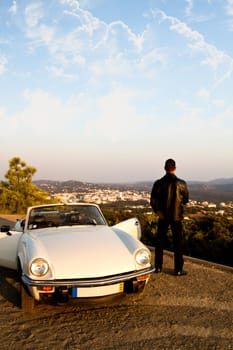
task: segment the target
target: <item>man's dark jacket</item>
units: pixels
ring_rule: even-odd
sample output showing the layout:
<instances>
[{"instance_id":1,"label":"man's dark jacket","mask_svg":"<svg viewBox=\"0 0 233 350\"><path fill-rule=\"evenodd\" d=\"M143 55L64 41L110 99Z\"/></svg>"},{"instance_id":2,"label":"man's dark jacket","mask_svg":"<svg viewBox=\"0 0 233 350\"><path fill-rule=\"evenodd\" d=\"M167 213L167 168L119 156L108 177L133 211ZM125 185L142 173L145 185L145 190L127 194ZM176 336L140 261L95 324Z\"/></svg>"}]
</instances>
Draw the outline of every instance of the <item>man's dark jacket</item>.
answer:
<instances>
[{"instance_id":1,"label":"man's dark jacket","mask_svg":"<svg viewBox=\"0 0 233 350\"><path fill-rule=\"evenodd\" d=\"M153 211L159 215L159 219L166 220L179 221L183 219L183 206L188 202L189 198L189 194L187 186L185 181L177 178L175 174L166 173L166 175L160 179L155 182L152 189L150 203L153 209Z\"/></svg>"}]
</instances>

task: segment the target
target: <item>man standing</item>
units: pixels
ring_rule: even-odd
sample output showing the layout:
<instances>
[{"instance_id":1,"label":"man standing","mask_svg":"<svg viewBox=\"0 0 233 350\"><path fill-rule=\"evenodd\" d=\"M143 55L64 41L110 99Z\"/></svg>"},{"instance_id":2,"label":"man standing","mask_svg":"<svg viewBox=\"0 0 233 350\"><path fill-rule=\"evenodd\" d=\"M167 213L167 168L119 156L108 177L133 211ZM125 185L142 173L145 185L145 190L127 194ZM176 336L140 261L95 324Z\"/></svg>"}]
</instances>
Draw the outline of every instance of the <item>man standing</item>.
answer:
<instances>
[{"instance_id":1,"label":"man standing","mask_svg":"<svg viewBox=\"0 0 233 350\"><path fill-rule=\"evenodd\" d=\"M174 252L174 271L176 276L182 276L186 274L183 270L183 235L182 230L183 206L189 201L189 192L185 181L180 179L175 175L176 167L175 161L172 159L168 159L165 163L165 169L166 173L164 177L154 182L152 190L150 203L154 212L158 214L159 218L158 222L157 239L155 250L155 272L158 273L162 271L163 259L163 253L164 245L169 226L171 227L173 240Z\"/></svg>"}]
</instances>

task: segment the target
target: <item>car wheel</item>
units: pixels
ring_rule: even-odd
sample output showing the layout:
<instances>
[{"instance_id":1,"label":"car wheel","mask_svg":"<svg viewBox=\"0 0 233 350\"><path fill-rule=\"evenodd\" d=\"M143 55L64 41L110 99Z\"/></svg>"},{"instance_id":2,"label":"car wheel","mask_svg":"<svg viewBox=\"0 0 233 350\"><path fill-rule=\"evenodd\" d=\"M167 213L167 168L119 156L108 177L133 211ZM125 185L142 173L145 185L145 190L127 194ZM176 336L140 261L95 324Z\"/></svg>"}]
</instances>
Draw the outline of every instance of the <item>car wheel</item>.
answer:
<instances>
[{"instance_id":1,"label":"car wheel","mask_svg":"<svg viewBox=\"0 0 233 350\"><path fill-rule=\"evenodd\" d=\"M30 295L28 290L26 286L24 286L21 282L21 309L26 312L32 312L34 308L35 304L34 298Z\"/></svg>"},{"instance_id":2,"label":"car wheel","mask_svg":"<svg viewBox=\"0 0 233 350\"><path fill-rule=\"evenodd\" d=\"M144 281L142 282L137 283L134 289L134 291L130 296L132 300L137 302L138 301L142 300L144 296L144 292L146 283Z\"/></svg>"}]
</instances>

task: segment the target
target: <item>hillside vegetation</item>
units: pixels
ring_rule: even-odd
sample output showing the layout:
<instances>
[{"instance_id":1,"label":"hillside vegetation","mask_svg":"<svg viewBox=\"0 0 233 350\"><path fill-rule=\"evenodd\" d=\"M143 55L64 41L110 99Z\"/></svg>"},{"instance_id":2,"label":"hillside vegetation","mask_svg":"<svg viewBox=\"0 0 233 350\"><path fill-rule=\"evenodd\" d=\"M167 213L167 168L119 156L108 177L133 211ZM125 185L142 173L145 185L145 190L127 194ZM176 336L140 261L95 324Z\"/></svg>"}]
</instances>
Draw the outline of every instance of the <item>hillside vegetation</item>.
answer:
<instances>
[{"instance_id":1,"label":"hillside vegetation","mask_svg":"<svg viewBox=\"0 0 233 350\"><path fill-rule=\"evenodd\" d=\"M184 253L185 255L194 257L233 267L233 220L229 220L227 217L212 215L207 215L200 217L198 216L188 220L183 220L184 240ZM143 213L142 211L134 210L130 212L125 210L118 210L112 209L108 206L102 206L102 210L110 225L112 225L128 218L132 217L132 215L137 216L141 224L142 232L142 241L146 244L154 247L156 243L157 231L158 217L154 214ZM168 233L165 249L173 251L173 244L171 230Z\"/></svg>"},{"instance_id":2,"label":"hillside vegetation","mask_svg":"<svg viewBox=\"0 0 233 350\"><path fill-rule=\"evenodd\" d=\"M47 192L43 191L43 190L32 183L32 177L36 172L36 168L29 166L23 161L18 157L13 157L9 162L9 168L5 175L6 180L0 182L0 213L16 214L25 213L27 208L30 206L39 204L44 203L49 203L51 200Z\"/></svg>"}]
</instances>

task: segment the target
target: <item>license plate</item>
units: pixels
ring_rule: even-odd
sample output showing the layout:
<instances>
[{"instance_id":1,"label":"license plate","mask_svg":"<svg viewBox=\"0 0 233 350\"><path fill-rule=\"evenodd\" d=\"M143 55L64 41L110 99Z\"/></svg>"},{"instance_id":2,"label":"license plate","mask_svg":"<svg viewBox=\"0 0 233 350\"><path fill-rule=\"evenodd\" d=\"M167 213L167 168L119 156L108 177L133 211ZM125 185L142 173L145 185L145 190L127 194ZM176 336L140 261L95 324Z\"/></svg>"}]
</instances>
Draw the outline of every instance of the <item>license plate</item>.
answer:
<instances>
[{"instance_id":1,"label":"license plate","mask_svg":"<svg viewBox=\"0 0 233 350\"><path fill-rule=\"evenodd\" d=\"M72 296L73 298L86 297L93 297L104 296L119 293L123 292L124 283L123 282L121 283L111 285L94 287L72 288Z\"/></svg>"}]
</instances>

